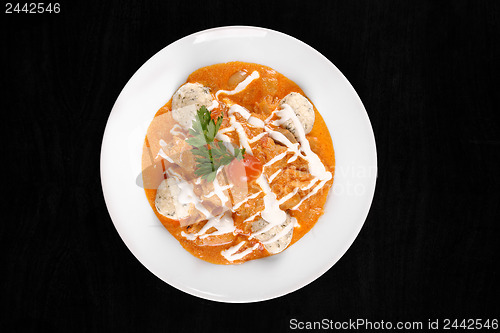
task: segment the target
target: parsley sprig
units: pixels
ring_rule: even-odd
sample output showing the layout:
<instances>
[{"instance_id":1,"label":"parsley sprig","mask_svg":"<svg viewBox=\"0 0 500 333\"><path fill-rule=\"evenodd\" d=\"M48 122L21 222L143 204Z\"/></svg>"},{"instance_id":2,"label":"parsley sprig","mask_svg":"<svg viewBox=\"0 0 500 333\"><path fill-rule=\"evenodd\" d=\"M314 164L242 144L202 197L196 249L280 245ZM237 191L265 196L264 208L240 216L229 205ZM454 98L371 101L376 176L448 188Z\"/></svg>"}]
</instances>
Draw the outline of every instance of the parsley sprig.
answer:
<instances>
[{"instance_id":1,"label":"parsley sprig","mask_svg":"<svg viewBox=\"0 0 500 333\"><path fill-rule=\"evenodd\" d=\"M221 141L214 142L215 137L222 123L223 117L223 112L215 121L211 117L210 111L203 105L198 110L195 118L192 123L192 128L188 129L192 137L188 138L186 142L193 146L192 152L196 157L195 175L200 176L208 181L213 181L217 175L217 171L221 166L229 164L235 157L239 160L244 159L245 149L235 148L233 155Z\"/></svg>"}]
</instances>

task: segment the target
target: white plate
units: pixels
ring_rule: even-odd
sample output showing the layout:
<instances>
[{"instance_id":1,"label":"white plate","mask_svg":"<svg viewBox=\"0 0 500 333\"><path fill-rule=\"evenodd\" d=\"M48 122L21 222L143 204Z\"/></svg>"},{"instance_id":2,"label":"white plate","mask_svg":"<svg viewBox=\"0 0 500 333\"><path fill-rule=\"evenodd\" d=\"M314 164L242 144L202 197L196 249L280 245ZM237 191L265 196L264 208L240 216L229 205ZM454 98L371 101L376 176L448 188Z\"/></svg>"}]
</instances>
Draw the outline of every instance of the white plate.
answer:
<instances>
[{"instance_id":1,"label":"white plate","mask_svg":"<svg viewBox=\"0 0 500 333\"><path fill-rule=\"evenodd\" d=\"M158 277L172 286L190 294L211 300L227 302L249 302L265 300L284 295L305 286L319 277L335 264L351 245L364 223L372 201L376 179L376 146L369 118L357 94L344 76L330 61L308 45L283 33L257 27L222 27L199 32L181 39L167 46L151 58L133 75L120 94L111 112L104 135L101 154L101 179L105 200L112 220L123 241L140 262ZM296 82L313 102L324 118L332 136L336 157L336 167L334 184L325 207L325 213L312 230L290 248L278 255L237 265L227 266L210 264L194 257L182 248L157 219L149 205L143 189L135 183L140 174L142 147L147 128L158 109L166 103L191 72L201 67L228 61L253 62L269 66Z\"/></svg>"}]
</instances>

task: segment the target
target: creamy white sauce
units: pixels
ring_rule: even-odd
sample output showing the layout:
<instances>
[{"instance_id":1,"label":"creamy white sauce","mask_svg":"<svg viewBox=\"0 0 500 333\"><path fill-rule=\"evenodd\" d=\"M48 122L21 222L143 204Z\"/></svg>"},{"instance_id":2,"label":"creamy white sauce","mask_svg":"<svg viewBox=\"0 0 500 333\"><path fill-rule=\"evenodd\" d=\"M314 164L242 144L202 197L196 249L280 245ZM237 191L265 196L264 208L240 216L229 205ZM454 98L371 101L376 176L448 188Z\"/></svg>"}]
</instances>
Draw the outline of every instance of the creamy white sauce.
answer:
<instances>
[{"instance_id":1,"label":"creamy white sauce","mask_svg":"<svg viewBox=\"0 0 500 333\"><path fill-rule=\"evenodd\" d=\"M298 137L297 139L301 146L300 150L305 154L304 158L308 161L309 165L309 171L313 176L317 177L321 180L329 178L331 179L331 173L326 170L324 165L316 154L311 150L309 142L306 137L304 129L297 116L293 110L290 106L286 104L282 104L280 110L274 111L281 119L273 122L273 124L278 126L284 123L288 120L291 120L295 126Z\"/></svg>"},{"instance_id":2,"label":"creamy white sauce","mask_svg":"<svg viewBox=\"0 0 500 333\"><path fill-rule=\"evenodd\" d=\"M264 121L256 117L252 116L246 120L249 122L250 126L251 125L258 128L263 128L265 125Z\"/></svg>"},{"instance_id":3,"label":"creamy white sauce","mask_svg":"<svg viewBox=\"0 0 500 333\"><path fill-rule=\"evenodd\" d=\"M182 236L189 240L194 240L199 237L201 239L207 238L207 237L232 233L234 234L235 230L234 222L230 214L225 213L215 217L210 218L199 232L190 234L183 231L181 233ZM206 232L211 228L215 228L216 231L207 234Z\"/></svg>"},{"instance_id":4,"label":"creamy white sauce","mask_svg":"<svg viewBox=\"0 0 500 333\"><path fill-rule=\"evenodd\" d=\"M287 152L287 151L284 152L279 154L274 157L269 161L263 165L264 168L269 166L284 158L286 156Z\"/></svg>"},{"instance_id":5,"label":"creamy white sauce","mask_svg":"<svg viewBox=\"0 0 500 333\"><path fill-rule=\"evenodd\" d=\"M247 222L251 221L261 214L261 211L260 211L256 213L244 220L243 222Z\"/></svg>"},{"instance_id":6,"label":"creamy white sauce","mask_svg":"<svg viewBox=\"0 0 500 333\"><path fill-rule=\"evenodd\" d=\"M242 91L254 80L260 77L260 75L258 71L253 71L250 75L246 77L243 81L238 84L234 90L220 90L216 92L215 97L218 98L218 96L222 93L226 94L227 95L233 95L238 93Z\"/></svg>"},{"instance_id":7,"label":"creamy white sauce","mask_svg":"<svg viewBox=\"0 0 500 333\"><path fill-rule=\"evenodd\" d=\"M253 143L257 141L267 134L268 133L264 132L262 133L261 133L249 140L248 141L249 143Z\"/></svg>"},{"instance_id":8,"label":"creamy white sauce","mask_svg":"<svg viewBox=\"0 0 500 333\"><path fill-rule=\"evenodd\" d=\"M272 129L266 126L264 129L270 136L273 140L277 141L283 144L289 148L293 145L288 139L285 135L280 132L272 130ZM298 142L294 145L298 146Z\"/></svg>"},{"instance_id":9,"label":"creamy white sauce","mask_svg":"<svg viewBox=\"0 0 500 333\"><path fill-rule=\"evenodd\" d=\"M240 114L243 118L247 119L251 116L249 112L244 108L236 104L235 104L230 107L229 112L230 117L229 117L231 128L235 129L238 135L239 140L240 144L240 148L245 148L245 153L250 153L248 154L253 155L253 153L249 143L249 140L241 123L236 120L234 113Z\"/></svg>"},{"instance_id":10,"label":"creamy white sauce","mask_svg":"<svg viewBox=\"0 0 500 333\"><path fill-rule=\"evenodd\" d=\"M182 130L183 128L178 124L174 124L174 125L170 131L171 134L175 136L181 136L181 135L186 138L187 137ZM176 129L180 129L182 131L180 131Z\"/></svg>"},{"instance_id":11,"label":"creamy white sauce","mask_svg":"<svg viewBox=\"0 0 500 333\"><path fill-rule=\"evenodd\" d=\"M281 159L285 156L288 151L294 154L288 159L287 163L291 163L300 156L304 157L299 150L299 143L293 143L288 140L283 134L277 131L274 131L270 128L266 126L264 129L269 136L274 140L280 142L288 147L287 151L273 158L272 164L270 160L265 166L271 165ZM278 158L276 157L281 156Z\"/></svg>"},{"instance_id":12,"label":"creamy white sauce","mask_svg":"<svg viewBox=\"0 0 500 333\"><path fill-rule=\"evenodd\" d=\"M216 135L218 134L222 134L234 131L234 128L230 127L226 127L226 128L219 129L219 130Z\"/></svg>"},{"instance_id":13,"label":"creamy white sauce","mask_svg":"<svg viewBox=\"0 0 500 333\"><path fill-rule=\"evenodd\" d=\"M263 192L261 191L260 191L256 193L246 197L246 198L233 206L232 210L233 212L237 210L241 205L247 202L252 199L256 198Z\"/></svg>"},{"instance_id":14,"label":"creamy white sauce","mask_svg":"<svg viewBox=\"0 0 500 333\"><path fill-rule=\"evenodd\" d=\"M311 187L320 179L316 177L314 178L313 178L309 184L303 188L301 189L304 191L305 191L311 188Z\"/></svg>"},{"instance_id":15,"label":"creamy white sauce","mask_svg":"<svg viewBox=\"0 0 500 333\"><path fill-rule=\"evenodd\" d=\"M265 195L264 198L264 208L261 213L262 218L271 224L276 225L282 223L286 220L286 213L282 210L279 207L276 194L272 191L265 177L264 172L257 178L256 182L258 183Z\"/></svg>"},{"instance_id":16,"label":"creamy white sauce","mask_svg":"<svg viewBox=\"0 0 500 333\"><path fill-rule=\"evenodd\" d=\"M240 148L245 148L245 153L247 153L251 155L253 155L253 153L248 141L248 138L245 132L243 127L240 123L236 121L235 117L232 114L230 117L230 124L235 128L238 135L239 140L240 144Z\"/></svg>"},{"instance_id":17,"label":"creamy white sauce","mask_svg":"<svg viewBox=\"0 0 500 333\"><path fill-rule=\"evenodd\" d=\"M278 175L282 170L280 169L278 170L268 178L268 182L271 183L272 183L272 182Z\"/></svg>"},{"instance_id":18,"label":"creamy white sauce","mask_svg":"<svg viewBox=\"0 0 500 333\"><path fill-rule=\"evenodd\" d=\"M238 253L237 253L246 242L244 241L243 241L238 244L228 249L221 252L222 255L229 261L233 261L238 260L243 258L252 252L259 247L258 243L253 246L253 247L245 249L245 250Z\"/></svg>"},{"instance_id":19,"label":"creamy white sauce","mask_svg":"<svg viewBox=\"0 0 500 333\"><path fill-rule=\"evenodd\" d=\"M328 181L331 179L331 172L330 174L330 178L327 178L323 180L309 193L304 197L301 200L297 205L291 208L291 210L295 210L306 200L313 195L317 193L319 189L323 187L326 183Z\"/></svg>"},{"instance_id":20,"label":"creamy white sauce","mask_svg":"<svg viewBox=\"0 0 500 333\"><path fill-rule=\"evenodd\" d=\"M223 205L229 200L225 194L224 195L224 191L225 191L232 188L233 186L233 184L227 185L221 187L215 179L214 182L214 191L211 192L204 196L205 198L209 198L215 195L221 200L221 205Z\"/></svg>"},{"instance_id":21,"label":"creamy white sauce","mask_svg":"<svg viewBox=\"0 0 500 333\"><path fill-rule=\"evenodd\" d=\"M167 168L166 172L168 176L173 177L177 180L180 181L184 180L183 179L183 177L172 169L173 168Z\"/></svg>"},{"instance_id":22,"label":"creamy white sauce","mask_svg":"<svg viewBox=\"0 0 500 333\"><path fill-rule=\"evenodd\" d=\"M217 173L213 183L214 190L206 195L207 196L204 197L209 198L215 195L218 197L221 202L221 204L223 207L227 201L228 203L229 199L225 194L224 191L225 191L233 187L233 184L222 186L218 183L217 176L220 172L222 170L223 166L221 166L217 171Z\"/></svg>"},{"instance_id":23,"label":"creamy white sauce","mask_svg":"<svg viewBox=\"0 0 500 333\"><path fill-rule=\"evenodd\" d=\"M155 159L159 157L159 156L163 158L169 162L171 163L175 163L172 158L165 153L163 149L164 149L167 147L167 143L162 139L161 140L160 138L159 143L162 148L160 148L155 158Z\"/></svg>"},{"instance_id":24,"label":"creamy white sauce","mask_svg":"<svg viewBox=\"0 0 500 333\"><path fill-rule=\"evenodd\" d=\"M174 163L174 161L164 152L162 148L160 148L155 158L155 159L159 157L159 156L163 158L169 162L172 163Z\"/></svg>"},{"instance_id":25,"label":"creamy white sauce","mask_svg":"<svg viewBox=\"0 0 500 333\"><path fill-rule=\"evenodd\" d=\"M196 209L205 215L207 219L214 216L202 205L201 201L198 196L194 193L192 184L186 181L182 181L177 184L180 188L180 193L178 199L181 204L190 204L190 203L194 204Z\"/></svg>"},{"instance_id":26,"label":"creamy white sauce","mask_svg":"<svg viewBox=\"0 0 500 333\"><path fill-rule=\"evenodd\" d=\"M251 139L249 139L241 123L237 121L235 113L237 113L246 120L256 125L260 126L262 122L262 128L264 123L259 119L251 116L251 113L245 108L237 104L232 104L229 109L229 116L230 126L229 126L218 131L216 138L221 141L225 143L230 143L231 139L226 135L224 133L235 131L237 133L240 145L240 148L245 148L245 152L253 156L253 152L250 145L262 137L266 133L262 133L255 137ZM228 147L233 154L235 149Z\"/></svg>"},{"instance_id":27,"label":"creamy white sauce","mask_svg":"<svg viewBox=\"0 0 500 333\"><path fill-rule=\"evenodd\" d=\"M180 189L180 193L178 199L179 203L184 204L188 204L192 203L198 211L204 214L207 219L214 217L202 204L200 198L194 193L193 188L193 184L190 183L184 180L183 177L170 168L168 168L167 173L169 176L174 178L178 181L178 185Z\"/></svg>"},{"instance_id":28,"label":"creamy white sauce","mask_svg":"<svg viewBox=\"0 0 500 333\"><path fill-rule=\"evenodd\" d=\"M212 105L208 106L206 106L208 111L211 111L219 106L219 102L215 99L212 101Z\"/></svg>"},{"instance_id":29,"label":"creamy white sauce","mask_svg":"<svg viewBox=\"0 0 500 333\"><path fill-rule=\"evenodd\" d=\"M230 108L230 114L239 113L251 126L259 128L263 128L265 125L264 121L256 117L252 116L252 114L245 108L237 104L232 104Z\"/></svg>"},{"instance_id":30,"label":"creamy white sauce","mask_svg":"<svg viewBox=\"0 0 500 333\"><path fill-rule=\"evenodd\" d=\"M284 196L279 200L278 199L278 204L280 205L284 203L294 196L298 191L300 188L297 187L291 192Z\"/></svg>"},{"instance_id":31,"label":"creamy white sauce","mask_svg":"<svg viewBox=\"0 0 500 333\"><path fill-rule=\"evenodd\" d=\"M155 158L155 159L159 157L159 156L167 160L168 162L173 163L175 162L165 153L163 149L167 147L167 143L162 139L161 140L160 138L159 143L162 148L160 148Z\"/></svg>"},{"instance_id":32,"label":"creamy white sauce","mask_svg":"<svg viewBox=\"0 0 500 333\"><path fill-rule=\"evenodd\" d=\"M230 115L236 113L240 114L245 120L247 120L251 117L251 113L245 108L237 104L234 104L230 106L229 113Z\"/></svg>"}]
</instances>

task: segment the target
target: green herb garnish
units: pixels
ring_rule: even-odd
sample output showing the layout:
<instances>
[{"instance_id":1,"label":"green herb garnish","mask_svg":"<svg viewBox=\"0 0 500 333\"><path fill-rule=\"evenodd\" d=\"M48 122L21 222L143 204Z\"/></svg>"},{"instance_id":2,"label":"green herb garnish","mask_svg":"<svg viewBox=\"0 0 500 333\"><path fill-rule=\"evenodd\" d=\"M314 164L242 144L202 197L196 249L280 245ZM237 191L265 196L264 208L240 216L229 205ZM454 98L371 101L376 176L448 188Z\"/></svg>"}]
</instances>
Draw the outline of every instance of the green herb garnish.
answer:
<instances>
[{"instance_id":1,"label":"green herb garnish","mask_svg":"<svg viewBox=\"0 0 500 333\"><path fill-rule=\"evenodd\" d=\"M221 166L230 164L235 157L239 160L244 159L245 149L235 148L233 155L221 141L214 142L215 137L222 123L223 117L223 113L215 121L211 117L210 111L203 105L197 110L197 114L192 123L192 128L188 130L192 136L185 141L193 147L192 152L196 157L195 175L200 176L208 181L213 181L217 175L217 171Z\"/></svg>"}]
</instances>

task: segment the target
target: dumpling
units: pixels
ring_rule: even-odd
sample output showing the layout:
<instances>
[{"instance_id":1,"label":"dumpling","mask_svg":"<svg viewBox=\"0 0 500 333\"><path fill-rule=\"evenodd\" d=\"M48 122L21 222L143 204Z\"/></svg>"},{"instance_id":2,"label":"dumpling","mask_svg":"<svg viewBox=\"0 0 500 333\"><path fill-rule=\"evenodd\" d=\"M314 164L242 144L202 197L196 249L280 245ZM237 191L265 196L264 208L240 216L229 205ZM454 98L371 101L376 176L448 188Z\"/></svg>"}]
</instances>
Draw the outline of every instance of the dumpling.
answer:
<instances>
[{"instance_id":1,"label":"dumpling","mask_svg":"<svg viewBox=\"0 0 500 333\"><path fill-rule=\"evenodd\" d=\"M177 90L172 99L172 116L183 128L187 129L191 127L192 121L196 115L196 111L204 104L207 108L211 106L213 102L213 98L208 87L206 87L199 83L186 83Z\"/></svg>"},{"instance_id":2,"label":"dumpling","mask_svg":"<svg viewBox=\"0 0 500 333\"><path fill-rule=\"evenodd\" d=\"M195 209L193 203L187 204L183 204L179 202L178 198L181 190L177 183L178 182L175 178L171 177L163 180L160 184L157 190L155 202L155 205L158 212L166 217L177 220L183 219L188 217L191 211Z\"/></svg>"},{"instance_id":3,"label":"dumpling","mask_svg":"<svg viewBox=\"0 0 500 333\"><path fill-rule=\"evenodd\" d=\"M292 92L287 95L281 100L280 105L285 104L289 105L293 109L299 120L303 126L306 135L312 130L315 120L315 115L313 106L307 98L300 94L296 92ZM295 126L291 120L288 120L282 125L291 132L297 137Z\"/></svg>"},{"instance_id":4,"label":"dumpling","mask_svg":"<svg viewBox=\"0 0 500 333\"><path fill-rule=\"evenodd\" d=\"M269 230L255 236L255 238L259 240L270 254L276 254L282 252L290 243L292 239L294 226L293 225L294 222L289 214L287 214L286 220L281 224L273 227ZM256 221L252 223L252 232L257 232L269 224L270 223L261 218ZM285 230L283 229L290 229L285 234L276 239L273 239L279 234Z\"/></svg>"}]
</instances>

